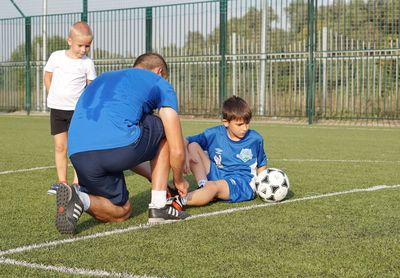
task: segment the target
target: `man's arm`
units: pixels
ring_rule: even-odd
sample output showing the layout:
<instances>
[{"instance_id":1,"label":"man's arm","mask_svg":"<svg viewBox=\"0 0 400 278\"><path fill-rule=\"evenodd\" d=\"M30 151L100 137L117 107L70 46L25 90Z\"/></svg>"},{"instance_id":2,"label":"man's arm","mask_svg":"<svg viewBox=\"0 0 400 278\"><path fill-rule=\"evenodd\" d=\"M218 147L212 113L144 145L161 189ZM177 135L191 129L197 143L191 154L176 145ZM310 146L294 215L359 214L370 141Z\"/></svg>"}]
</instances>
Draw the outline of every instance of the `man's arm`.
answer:
<instances>
[{"instance_id":1,"label":"man's arm","mask_svg":"<svg viewBox=\"0 0 400 278\"><path fill-rule=\"evenodd\" d=\"M170 159L170 164L172 171L174 184L182 196L187 194L188 184L183 176L185 163L185 143L183 137L179 116L175 110L169 107L162 107L159 111L159 115L163 123L165 133L169 149Z\"/></svg>"}]
</instances>

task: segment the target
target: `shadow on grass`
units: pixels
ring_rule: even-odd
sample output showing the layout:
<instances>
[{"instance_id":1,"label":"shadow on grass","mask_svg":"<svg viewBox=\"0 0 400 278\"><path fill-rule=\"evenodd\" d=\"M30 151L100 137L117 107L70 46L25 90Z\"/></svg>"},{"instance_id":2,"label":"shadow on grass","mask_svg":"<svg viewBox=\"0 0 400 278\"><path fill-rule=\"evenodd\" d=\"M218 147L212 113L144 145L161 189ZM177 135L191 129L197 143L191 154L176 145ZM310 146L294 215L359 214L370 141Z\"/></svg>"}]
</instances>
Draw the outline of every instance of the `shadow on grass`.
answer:
<instances>
[{"instance_id":1,"label":"shadow on grass","mask_svg":"<svg viewBox=\"0 0 400 278\"><path fill-rule=\"evenodd\" d=\"M284 200L288 200L293 198L296 194L291 190L289 190L287 194L287 195Z\"/></svg>"}]
</instances>

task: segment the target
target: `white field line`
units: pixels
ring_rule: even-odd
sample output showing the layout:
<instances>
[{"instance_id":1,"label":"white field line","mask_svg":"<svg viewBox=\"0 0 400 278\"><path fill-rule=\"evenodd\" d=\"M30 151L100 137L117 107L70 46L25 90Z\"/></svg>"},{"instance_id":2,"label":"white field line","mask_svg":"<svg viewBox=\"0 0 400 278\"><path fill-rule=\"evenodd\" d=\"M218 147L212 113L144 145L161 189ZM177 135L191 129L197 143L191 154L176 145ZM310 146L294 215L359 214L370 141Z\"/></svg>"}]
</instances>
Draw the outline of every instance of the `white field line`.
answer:
<instances>
[{"instance_id":1,"label":"white field line","mask_svg":"<svg viewBox=\"0 0 400 278\"><path fill-rule=\"evenodd\" d=\"M287 159L283 158L285 159L274 159L274 161L278 161L295 162L331 162L336 163L334 162L345 163L400 163L400 160L389 161L381 160L345 160L325 159Z\"/></svg>"},{"instance_id":2,"label":"white field line","mask_svg":"<svg viewBox=\"0 0 400 278\"><path fill-rule=\"evenodd\" d=\"M266 203L223 210L194 215L191 216L183 221L188 221L194 219L207 217L215 215L228 214L236 212L277 205L282 205L290 203L299 202L318 199L347 194L362 192L368 192L386 189L392 189L399 188L400 184L396 185L378 185L367 188L354 189L346 191L342 191L310 196L294 199L290 199L285 201L274 203ZM140 224L134 226L102 232L84 236L79 236L71 238L36 244L22 246L12 249L0 251L0 257L7 255L26 252L32 250L53 247L60 245L97 238L139 230L144 230L150 228L154 225L144 224ZM169 224L170 223L166 223L162 225Z\"/></svg>"},{"instance_id":3,"label":"white field line","mask_svg":"<svg viewBox=\"0 0 400 278\"><path fill-rule=\"evenodd\" d=\"M134 275L127 273L110 272L102 270L95 270L78 268L72 267L74 268L67 267L47 265L25 262L27 261L21 261L10 259L0 257L0 264L4 264L17 266L21 266L36 269L55 271L62 273L65 273L77 275L100 276L104 276L134 278L149 278L154 276L142 276Z\"/></svg>"},{"instance_id":4,"label":"white field line","mask_svg":"<svg viewBox=\"0 0 400 278\"><path fill-rule=\"evenodd\" d=\"M310 129L330 129L348 131L346 130L367 131L375 131L379 132L386 131L391 131L398 132L399 128L398 127L394 127L374 126L373 127L361 126L335 125L330 126L328 125L288 125L279 125L283 127L305 129L303 128Z\"/></svg>"},{"instance_id":5,"label":"white field line","mask_svg":"<svg viewBox=\"0 0 400 278\"><path fill-rule=\"evenodd\" d=\"M130 277L140 278L151 277L149 276L139 276L127 273L108 272L103 270L95 270L47 265L32 263L5 258L2 256L18 253L26 252L32 250L57 246L62 244L75 242L117 234L125 233L131 231L148 229L153 225L143 224L141 225L132 226L122 229L117 229L110 231L98 233L91 235L61 240L38 244L28 245L8 250L0 251L0 264L20 266L37 269L41 269L73 274L78 274L96 276ZM400 188L400 184L396 185L379 185L367 188L336 192L329 193L289 200L277 203L265 203L243 207L194 215L186 219L185 221L198 218L202 218L217 215L226 214L258 208L276 205L281 205L291 203L318 199L360 192L368 192L386 189L391 189Z\"/></svg>"},{"instance_id":6,"label":"white field line","mask_svg":"<svg viewBox=\"0 0 400 278\"><path fill-rule=\"evenodd\" d=\"M324 159L288 159L284 158L282 159L272 159L275 161L297 162L330 162L337 163L335 162L342 163L400 163L400 160L389 161L381 160L346 160ZM11 174L19 173L23 172L27 172L43 170L52 169L56 167L54 166L43 166L41 167L37 167L22 169L12 170L2 171L1 170L0 175ZM68 166L72 166L70 163Z\"/></svg>"},{"instance_id":7,"label":"white field line","mask_svg":"<svg viewBox=\"0 0 400 278\"><path fill-rule=\"evenodd\" d=\"M38 167L23 169L13 170L9 170L0 172L0 175L9 174L19 173L24 172L36 171L41 170L45 170L55 168L55 166L41 166L43 167Z\"/></svg>"}]
</instances>

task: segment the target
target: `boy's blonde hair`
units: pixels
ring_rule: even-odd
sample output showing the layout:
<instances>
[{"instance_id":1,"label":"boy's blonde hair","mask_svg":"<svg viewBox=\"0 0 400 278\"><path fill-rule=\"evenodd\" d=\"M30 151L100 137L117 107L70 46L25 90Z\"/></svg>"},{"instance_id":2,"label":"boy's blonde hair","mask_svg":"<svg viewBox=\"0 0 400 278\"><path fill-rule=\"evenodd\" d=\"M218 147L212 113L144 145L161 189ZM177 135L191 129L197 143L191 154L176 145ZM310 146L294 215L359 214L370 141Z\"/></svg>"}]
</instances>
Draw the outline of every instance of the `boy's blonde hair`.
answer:
<instances>
[{"instance_id":1,"label":"boy's blonde hair","mask_svg":"<svg viewBox=\"0 0 400 278\"><path fill-rule=\"evenodd\" d=\"M82 21L77 21L79 22L76 22L70 27L69 32L69 37L72 37L77 35L82 36L94 37L92 31L90 27L86 22Z\"/></svg>"}]
</instances>

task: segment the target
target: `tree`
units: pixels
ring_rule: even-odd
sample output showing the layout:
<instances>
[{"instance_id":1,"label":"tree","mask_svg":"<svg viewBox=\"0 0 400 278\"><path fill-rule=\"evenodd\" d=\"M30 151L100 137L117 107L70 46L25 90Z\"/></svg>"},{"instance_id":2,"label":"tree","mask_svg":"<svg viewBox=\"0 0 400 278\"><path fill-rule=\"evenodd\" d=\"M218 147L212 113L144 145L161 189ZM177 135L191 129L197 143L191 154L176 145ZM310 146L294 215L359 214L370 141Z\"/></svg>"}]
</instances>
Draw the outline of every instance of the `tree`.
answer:
<instances>
[{"instance_id":1,"label":"tree","mask_svg":"<svg viewBox=\"0 0 400 278\"><path fill-rule=\"evenodd\" d=\"M206 42L204 37L200 32L196 31L197 32L189 32L186 37L185 46L185 47L188 51L187 55L196 55L205 54Z\"/></svg>"},{"instance_id":2,"label":"tree","mask_svg":"<svg viewBox=\"0 0 400 278\"><path fill-rule=\"evenodd\" d=\"M13 77L13 81L16 88L21 88L25 87L25 70L24 66L20 66L7 71L7 75L8 74ZM48 39L47 44L47 50L48 56L56 50L60 49L64 49L68 47L66 39L59 36L53 36ZM40 35L32 41L31 46L31 57L29 57L31 61L42 61L42 51L43 39ZM20 63L26 61L25 48L25 42L16 48L11 54L8 62L13 62ZM36 79L32 78L33 87L40 85L36 83Z\"/></svg>"},{"instance_id":3,"label":"tree","mask_svg":"<svg viewBox=\"0 0 400 278\"><path fill-rule=\"evenodd\" d=\"M306 31L308 27L308 5L307 0L295 0L291 2L290 2L289 6L285 8L285 10L288 15L289 20L290 24L290 31L294 33L306 33Z\"/></svg>"}]
</instances>

